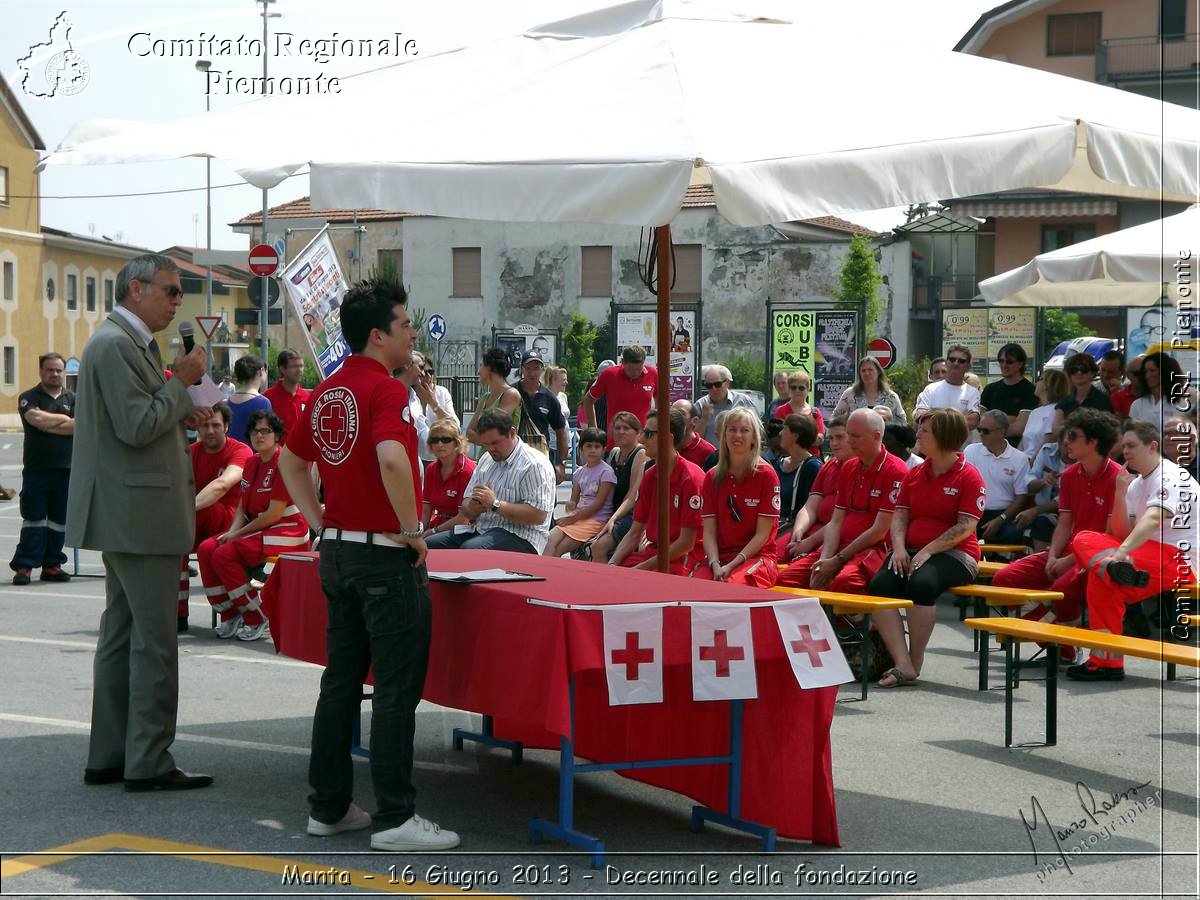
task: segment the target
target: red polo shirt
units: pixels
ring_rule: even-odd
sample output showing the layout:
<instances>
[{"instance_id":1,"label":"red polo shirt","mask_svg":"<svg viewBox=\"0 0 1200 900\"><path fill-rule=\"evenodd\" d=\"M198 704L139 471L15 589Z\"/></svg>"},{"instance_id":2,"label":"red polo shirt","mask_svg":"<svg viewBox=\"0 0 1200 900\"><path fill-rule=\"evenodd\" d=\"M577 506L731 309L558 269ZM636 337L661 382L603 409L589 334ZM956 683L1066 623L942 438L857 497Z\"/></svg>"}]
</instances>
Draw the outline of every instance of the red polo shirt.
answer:
<instances>
[{"instance_id":1,"label":"red polo shirt","mask_svg":"<svg viewBox=\"0 0 1200 900\"><path fill-rule=\"evenodd\" d=\"M1123 419L1129 416L1130 409L1135 399L1130 389L1127 387L1111 393L1108 396L1113 408L1113 412L1120 418Z\"/></svg>"},{"instance_id":2,"label":"red polo shirt","mask_svg":"<svg viewBox=\"0 0 1200 900\"><path fill-rule=\"evenodd\" d=\"M262 396L268 399L274 412L284 422L285 438L294 430L295 424L302 414L311 395L309 391L299 386L294 394L288 393L284 387L284 383L281 378L275 385L263 392Z\"/></svg>"},{"instance_id":3,"label":"red polo shirt","mask_svg":"<svg viewBox=\"0 0 1200 900\"><path fill-rule=\"evenodd\" d=\"M657 378L656 367L645 365L639 379L631 380L626 376L623 364L618 364L607 369L598 376L589 393L595 399L607 398L606 410L610 421L615 413L625 411L633 413L644 426L653 401ZM614 439L607 421L601 425L608 433L607 448L614 446Z\"/></svg>"},{"instance_id":4,"label":"red polo shirt","mask_svg":"<svg viewBox=\"0 0 1200 900\"><path fill-rule=\"evenodd\" d=\"M671 493L669 520L669 544L677 539L683 527L701 529L702 486L705 475L701 469L682 457L677 457L671 473L669 488ZM657 480L659 466L655 465L644 472L632 518L645 526L646 537L650 543L656 545L658 541Z\"/></svg>"},{"instance_id":5,"label":"red polo shirt","mask_svg":"<svg viewBox=\"0 0 1200 900\"><path fill-rule=\"evenodd\" d=\"M842 463L837 457L830 457L820 468L809 493L821 496L816 513L816 522L812 524L805 536L822 527L829 522L832 517L838 498L840 471Z\"/></svg>"},{"instance_id":6,"label":"red polo shirt","mask_svg":"<svg viewBox=\"0 0 1200 900\"><path fill-rule=\"evenodd\" d=\"M986 486L977 468L966 462L961 451L952 467L941 476L934 476L931 462L927 460L909 472L902 485L896 507L909 509L910 515L906 539L907 547L919 550L955 525L960 512L978 520L986 507ZM978 561L981 556L974 528L967 538L955 547Z\"/></svg>"},{"instance_id":7,"label":"red polo shirt","mask_svg":"<svg viewBox=\"0 0 1200 900\"><path fill-rule=\"evenodd\" d=\"M1072 537L1081 531L1106 532L1109 518L1113 507L1117 476L1122 468L1110 458L1105 457L1103 466L1094 478L1089 479L1080 463L1075 463L1064 469L1060 477L1059 500L1059 511L1072 513Z\"/></svg>"},{"instance_id":8,"label":"red polo shirt","mask_svg":"<svg viewBox=\"0 0 1200 900\"><path fill-rule=\"evenodd\" d=\"M228 437L222 449L214 453L205 450L202 442L197 441L191 445L192 468L197 495L231 465L244 469L253 452L248 445ZM230 509L235 510L241 498L242 489L240 482L227 490L217 503Z\"/></svg>"},{"instance_id":9,"label":"red polo shirt","mask_svg":"<svg viewBox=\"0 0 1200 900\"><path fill-rule=\"evenodd\" d=\"M384 488L375 447L382 442L395 439L405 447L414 479L415 517L419 517L421 502L416 432L411 420L406 386L392 378L383 365L367 356L351 355L334 375L324 381L313 394L306 410L286 444L290 451L305 461L316 461L326 497L323 525L355 531L397 531L401 527Z\"/></svg>"},{"instance_id":10,"label":"red polo shirt","mask_svg":"<svg viewBox=\"0 0 1200 900\"><path fill-rule=\"evenodd\" d=\"M701 512L702 518L715 517L719 555L723 562L735 556L753 539L760 517L769 517L777 527L780 504L780 489L778 476L771 466L760 460L755 470L738 480L728 471L718 486L715 468L704 475ZM772 560L777 558L775 542L776 527L772 527L768 541L759 552L760 557Z\"/></svg>"},{"instance_id":11,"label":"red polo shirt","mask_svg":"<svg viewBox=\"0 0 1200 900\"><path fill-rule=\"evenodd\" d=\"M862 460L856 456L849 459L841 466L836 507L847 511L841 529L841 546L846 546L871 527L880 511L893 511L899 497L901 488L909 473L906 463L883 449L870 468L865 467Z\"/></svg>"},{"instance_id":12,"label":"red polo shirt","mask_svg":"<svg viewBox=\"0 0 1200 900\"><path fill-rule=\"evenodd\" d=\"M692 442L678 451L683 457L702 469L704 464L716 448L696 432Z\"/></svg>"},{"instance_id":13,"label":"red polo shirt","mask_svg":"<svg viewBox=\"0 0 1200 900\"><path fill-rule=\"evenodd\" d=\"M427 527L434 527L456 516L465 497L465 490L476 467L476 463L464 454L460 453L456 459L454 469L444 481L441 474L441 462L435 459L426 465L423 489L423 499L431 504L431 515Z\"/></svg>"}]
</instances>

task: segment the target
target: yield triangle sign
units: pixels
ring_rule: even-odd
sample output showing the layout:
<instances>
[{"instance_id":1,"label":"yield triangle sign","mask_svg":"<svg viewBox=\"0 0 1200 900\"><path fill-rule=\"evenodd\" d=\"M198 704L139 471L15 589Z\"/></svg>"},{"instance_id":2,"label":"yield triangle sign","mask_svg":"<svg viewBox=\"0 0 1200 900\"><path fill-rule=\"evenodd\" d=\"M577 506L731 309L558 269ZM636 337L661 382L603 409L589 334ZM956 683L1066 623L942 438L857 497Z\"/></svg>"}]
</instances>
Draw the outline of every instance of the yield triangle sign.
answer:
<instances>
[{"instance_id":1,"label":"yield triangle sign","mask_svg":"<svg viewBox=\"0 0 1200 900\"><path fill-rule=\"evenodd\" d=\"M196 316L195 319L198 325L206 337L210 339L218 326L223 319L219 316Z\"/></svg>"}]
</instances>

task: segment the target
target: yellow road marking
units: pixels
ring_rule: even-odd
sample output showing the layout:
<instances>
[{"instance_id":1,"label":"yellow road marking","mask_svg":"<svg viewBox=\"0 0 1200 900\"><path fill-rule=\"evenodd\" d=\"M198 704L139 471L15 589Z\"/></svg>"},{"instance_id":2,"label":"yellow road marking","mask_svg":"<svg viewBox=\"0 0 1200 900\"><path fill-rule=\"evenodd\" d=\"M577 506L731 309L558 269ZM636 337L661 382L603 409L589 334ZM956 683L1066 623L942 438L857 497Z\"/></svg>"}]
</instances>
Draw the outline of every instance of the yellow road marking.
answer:
<instances>
[{"instance_id":1,"label":"yellow road marking","mask_svg":"<svg viewBox=\"0 0 1200 900\"><path fill-rule=\"evenodd\" d=\"M83 856L117 850L126 850L155 855L160 855L265 873L282 878L286 869L294 865L302 872L328 872L329 867L297 859L288 859L259 855L222 853L222 849L120 833L111 833L58 846L45 851L0 862L0 878L7 878ZM337 873L346 872L353 888L396 893L461 895L461 888L449 885L434 886L419 880L412 885L389 883L387 872L371 872L335 867ZM506 895L477 893L472 889L472 898L506 900ZM405 864L401 855L396 865L398 871L403 871Z\"/></svg>"}]
</instances>

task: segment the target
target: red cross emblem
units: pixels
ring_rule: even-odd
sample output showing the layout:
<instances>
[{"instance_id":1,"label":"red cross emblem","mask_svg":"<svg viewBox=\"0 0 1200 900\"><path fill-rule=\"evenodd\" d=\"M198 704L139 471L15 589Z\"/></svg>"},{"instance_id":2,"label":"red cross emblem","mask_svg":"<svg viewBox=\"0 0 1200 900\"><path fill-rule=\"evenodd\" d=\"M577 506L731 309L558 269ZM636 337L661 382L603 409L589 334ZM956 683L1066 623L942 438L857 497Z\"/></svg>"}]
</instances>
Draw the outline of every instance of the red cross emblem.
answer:
<instances>
[{"instance_id":1,"label":"red cross emblem","mask_svg":"<svg viewBox=\"0 0 1200 900\"><path fill-rule=\"evenodd\" d=\"M814 640L810 626L801 624L797 626L800 636L799 640L790 641L791 651L796 654L804 654L808 656L810 666L814 668L823 666L820 657L820 653L827 652L831 649L827 640L823 639Z\"/></svg>"},{"instance_id":2,"label":"red cross emblem","mask_svg":"<svg viewBox=\"0 0 1200 900\"><path fill-rule=\"evenodd\" d=\"M314 442L325 461L331 465L338 465L348 458L357 438L359 429L359 419L356 402L353 393L345 387L334 387L323 391L312 406L310 421L313 431Z\"/></svg>"},{"instance_id":3,"label":"red cross emblem","mask_svg":"<svg viewBox=\"0 0 1200 900\"><path fill-rule=\"evenodd\" d=\"M347 429L346 413L345 406L339 405L326 407L322 412L319 424L322 437L329 445L336 446L344 440Z\"/></svg>"},{"instance_id":4,"label":"red cross emblem","mask_svg":"<svg viewBox=\"0 0 1200 900\"><path fill-rule=\"evenodd\" d=\"M639 633L635 631L626 632L626 641L624 649L613 650L611 656L613 665L624 665L626 670L625 679L631 681L638 680L638 669L642 663L652 663L654 656L653 649L639 647Z\"/></svg>"},{"instance_id":5,"label":"red cross emblem","mask_svg":"<svg viewBox=\"0 0 1200 900\"><path fill-rule=\"evenodd\" d=\"M728 642L727 631L723 629L714 630L713 645L700 648L700 660L715 661L715 677L730 677L730 660L740 661L745 659L745 649L739 646L729 647Z\"/></svg>"}]
</instances>

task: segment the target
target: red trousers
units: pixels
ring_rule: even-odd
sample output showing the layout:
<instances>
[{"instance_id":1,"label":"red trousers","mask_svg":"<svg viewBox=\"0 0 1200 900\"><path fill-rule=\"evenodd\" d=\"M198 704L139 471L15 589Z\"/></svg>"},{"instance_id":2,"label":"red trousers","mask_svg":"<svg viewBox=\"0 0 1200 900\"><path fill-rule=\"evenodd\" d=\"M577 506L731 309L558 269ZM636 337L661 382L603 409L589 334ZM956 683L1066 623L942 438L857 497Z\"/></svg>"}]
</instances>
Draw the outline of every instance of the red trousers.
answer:
<instances>
[{"instance_id":1,"label":"red trousers","mask_svg":"<svg viewBox=\"0 0 1200 900\"><path fill-rule=\"evenodd\" d=\"M1191 582L1196 578L1187 559L1176 547L1150 540L1130 553L1130 561L1137 569L1149 572L1150 578L1146 587L1138 588L1114 584L1103 571L1103 564L1120 542L1110 535L1085 531L1075 534L1070 548L1087 572L1086 599L1091 629L1118 635L1123 634L1123 620L1126 606ZM1123 667L1123 655L1092 649L1089 660L1099 667Z\"/></svg>"},{"instance_id":2,"label":"red trousers","mask_svg":"<svg viewBox=\"0 0 1200 900\"><path fill-rule=\"evenodd\" d=\"M994 576L992 582L993 586L1034 590L1054 590L1063 594L1063 600L1054 602L1051 607L1039 602L1022 614L1022 619L1070 625L1080 620L1085 596L1086 572L1077 560L1075 565L1052 582L1046 575L1045 568L1048 552L1042 551L1010 563Z\"/></svg>"},{"instance_id":3,"label":"red trousers","mask_svg":"<svg viewBox=\"0 0 1200 900\"><path fill-rule=\"evenodd\" d=\"M218 544L215 536L205 540L197 549L200 573L208 600L219 613L222 621L227 621L241 613L246 624L257 625L262 621L258 592L252 588L246 568L258 566L266 560L268 555L263 548L263 534L259 533Z\"/></svg>"},{"instance_id":4,"label":"red trousers","mask_svg":"<svg viewBox=\"0 0 1200 900\"><path fill-rule=\"evenodd\" d=\"M657 546L649 543L645 548L633 552L622 561L621 566L632 568L645 561L657 556ZM684 576L688 575L687 554L669 563L668 570L669 574Z\"/></svg>"},{"instance_id":5,"label":"red trousers","mask_svg":"<svg viewBox=\"0 0 1200 900\"><path fill-rule=\"evenodd\" d=\"M839 592L860 594L865 593L868 584L881 567L887 555L882 546L878 545L860 552L846 562L824 590ZM776 585L800 588L811 588L812 567L821 557L821 548L791 562L788 567L779 574Z\"/></svg>"},{"instance_id":6,"label":"red trousers","mask_svg":"<svg viewBox=\"0 0 1200 900\"><path fill-rule=\"evenodd\" d=\"M776 561L757 557L743 563L730 572L727 583L744 585L764 589L774 586L779 574ZM713 580L713 574L711 569L701 556L701 562L692 568L692 577L702 580Z\"/></svg>"},{"instance_id":7,"label":"red trousers","mask_svg":"<svg viewBox=\"0 0 1200 900\"><path fill-rule=\"evenodd\" d=\"M196 533L192 552L197 552L199 545L208 538L218 536L228 530L232 522L235 510L221 503L216 503L196 513ZM188 614L188 600L190 593L189 558L185 555L182 559L178 599L178 616L185 619Z\"/></svg>"}]
</instances>

